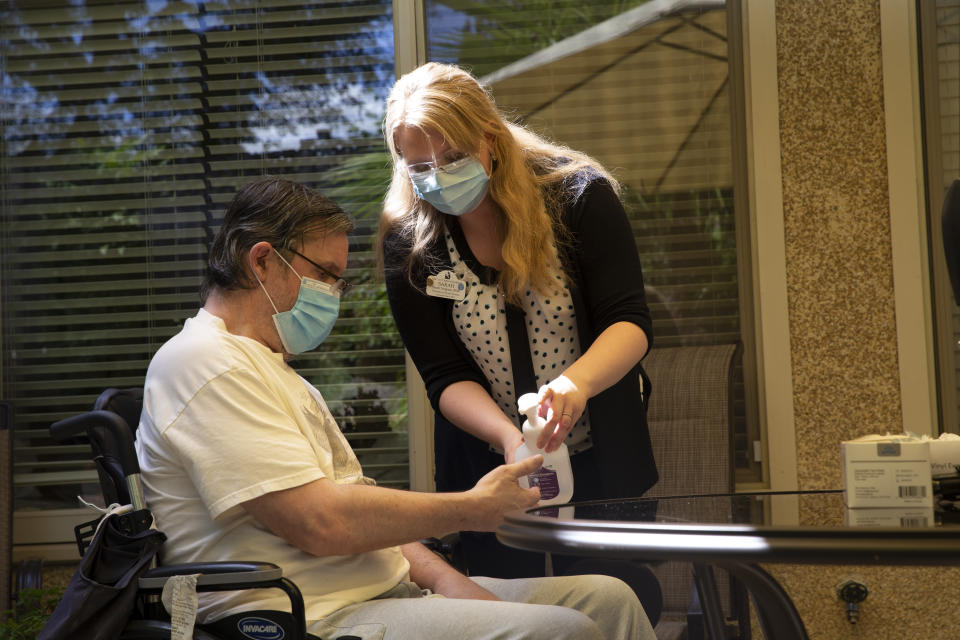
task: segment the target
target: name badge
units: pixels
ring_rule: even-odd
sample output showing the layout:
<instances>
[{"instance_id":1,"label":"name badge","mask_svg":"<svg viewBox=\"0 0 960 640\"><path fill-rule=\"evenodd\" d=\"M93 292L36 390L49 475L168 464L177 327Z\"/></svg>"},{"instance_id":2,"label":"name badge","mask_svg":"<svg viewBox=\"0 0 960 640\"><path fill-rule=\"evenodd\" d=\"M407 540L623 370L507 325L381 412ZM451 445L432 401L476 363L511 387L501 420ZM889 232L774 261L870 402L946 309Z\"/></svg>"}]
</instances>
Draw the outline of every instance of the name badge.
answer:
<instances>
[{"instance_id":1,"label":"name badge","mask_svg":"<svg viewBox=\"0 0 960 640\"><path fill-rule=\"evenodd\" d=\"M444 270L435 275L427 276L425 290L428 295L438 297L460 301L464 300L466 295L466 289L465 285L456 275L452 270Z\"/></svg>"}]
</instances>

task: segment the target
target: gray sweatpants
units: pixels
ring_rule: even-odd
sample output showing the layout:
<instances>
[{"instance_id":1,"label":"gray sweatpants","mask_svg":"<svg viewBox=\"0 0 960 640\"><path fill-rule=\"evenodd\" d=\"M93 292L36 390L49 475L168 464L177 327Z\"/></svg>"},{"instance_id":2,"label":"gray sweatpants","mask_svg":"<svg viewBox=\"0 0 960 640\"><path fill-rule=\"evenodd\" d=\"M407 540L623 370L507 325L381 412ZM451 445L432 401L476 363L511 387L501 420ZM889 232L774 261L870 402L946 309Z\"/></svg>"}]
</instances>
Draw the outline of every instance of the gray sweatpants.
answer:
<instances>
[{"instance_id":1,"label":"gray sweatpants","mask_svg":"<svg viewBox=\"0 0 960 640\"><path fill-rule=\"evenodd\" d=\"M655 635L641 605L630 587L616 578L598 575L518 579L508 580L473 576L474 581L500 598L500 602L446 598L421 589L414 583L404 582L373 600L348 606L309 626L309 632L327 640L335 640L341 636L354 636L367 640L654 640Z\"/></svg>"}]
</instances>

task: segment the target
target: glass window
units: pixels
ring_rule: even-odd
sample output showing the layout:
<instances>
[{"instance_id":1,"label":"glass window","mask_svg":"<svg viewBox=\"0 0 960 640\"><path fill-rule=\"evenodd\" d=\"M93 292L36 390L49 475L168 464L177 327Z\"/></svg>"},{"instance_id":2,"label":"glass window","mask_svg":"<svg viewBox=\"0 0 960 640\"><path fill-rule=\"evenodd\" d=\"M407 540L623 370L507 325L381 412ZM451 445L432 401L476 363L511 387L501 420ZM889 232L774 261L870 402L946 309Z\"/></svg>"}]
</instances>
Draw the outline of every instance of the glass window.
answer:
<instances>
[{"instance_id":1,"label":"glass window","mask_svg":"<svg viewBox=\"0 0 960 640\"><path fill-rule=\"evenodd\" d=\"M734 48L727 33L728 17L724 3L707 3L706 8L680 8L664 12L660 3L608 0L585 3L575 0L549 2L501 0L479 3L448 0L426 1L427 59L457 63L469 68L490 87L502 111L550 138L596 157L623 183L623 201L631 220L644 271L647 293L654 321L654 347L744 342L740 320L742 278L738 271L734 193L734 145L730 59ZM753 458L753 442L760 439L746 405L742 372L738 368L736 412L736 464L739 481L760 481L760 466Z\"/></svg>"},{"instance_id":2,"label":"glass window","mask_svg":"<svg viewBox=\"0 0 960 640\"><path fill-rule=\"evenodd\" d=\"M919 15L926 157L927 200L930 208L930 230L935 312L935 333L937 341L939 394L942 431L960 432L960 307L952 291L945 263L940 217L945 194L952 182L960 177L960 0L938 0L930 3L918 3Z\"/></svg>"},{"instance_id":3,"label":"glass window","mask_svg":"<svg viewBox=\"0 0 960 640\"><path fill-rule=\"evenodd\" d=\"M390 0L295 2L284 0L222 0L207 2L60 0L3 3L0 43L3 84L2 217L0 221L0 257L2 300L2 396L14 406L16 508L20 511L77 506L76 494L96 492L95 475L85 444L54 444L46 434L51 421L88 409L103 388L141 386L150 357L199 307L198 288L209 244L235 188L263 174L281 175L324 190L354 215L357 221L346 278L354 285L343 301L340 321L320 350L294 360L294 367L319 387L366 469L382 486L409 486L403 347L395 331L381 283L374 278L371 246L382 196L389 177L380 130L384 98L394 80L393 10Z\"/></svg>"}]
</instances>

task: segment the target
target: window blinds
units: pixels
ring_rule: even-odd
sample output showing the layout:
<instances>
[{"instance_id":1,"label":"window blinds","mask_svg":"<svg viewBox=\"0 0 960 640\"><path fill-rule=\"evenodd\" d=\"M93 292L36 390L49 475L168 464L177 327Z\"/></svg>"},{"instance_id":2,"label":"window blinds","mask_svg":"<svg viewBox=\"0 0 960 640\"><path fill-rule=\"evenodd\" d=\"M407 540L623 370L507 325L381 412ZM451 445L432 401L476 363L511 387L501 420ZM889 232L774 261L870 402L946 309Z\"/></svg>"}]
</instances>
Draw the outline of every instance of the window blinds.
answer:
<instances>
[{"instance_id":1,"label":"window blinds","mask_svg":"<svg viewBox=\"0 0 960 640\"><path fill-rule=\"evenodd\" d=\"M392 6L389 0L314 2L231 0L179 2L75 1L13 2L2 9L3 132L2 169L2 394L15 405L15 484L18 509L75 504L76 483L96 480L85 443L54 445L45 430L55 420L89 408L103 388L141 385L150 357L199 307L198 288L208 246L235 188L263 174L281 175L324 190L356 217L347 278L355 285L343 300L341 319L320 351L297 358L293 366L319 387L370 475L386 486L408 486L404 357L381 285L373 276L372 242L378 207L390 173L382 161L384 150L379 128L383 100L394 80Z\"/></svg>"},{"instance_id":2,"label":"window blinds","mask_svg":"<svg viewBox=\"0 0 960 640\"><path fill-rule=\"evenodd\" d=\"M923 62L936 70L932 75L937 86L930 92L938 99L931 109L931 117L936 119L934 130L939 134L938 139L928 143L935 149L939 150L939 156L933 166L939 166L940 174L931 176L930 180L931 188L937 190L931 201L940 204L943 200L943 195L960 173L960 0L940 0L933 6L926 8L934 14L935 34L928 34L934 38L935 59ZM945 412L945 430L956 430L957 421L948 419L960 415L960 307L948 292L946 305L950 316L953 339L948 343L954 388L949 390L955 413ZM932 219L934 224L940 224L940 211L936 208Z\"/></svg>"},{"instance_id":3,"label":"window blinds","mask_svg":"<svg viewBox=\"0 0 960 640\"><path fill-rule=\"evenodd\" d=\"M633 226L654 323L655 347L741 342L733 188L733 169L727 19L723 0L634 2L603 0L587 4L563 1L549 3L504 1L479 3L465 1L427 2L427 57L466 65L490 87L501 111L549 138L598 158L623 185L622 198ZM752 441L760 435L747 433L742 372L737 381L736 461L742 478L759 479L759 467L752 459Z\"/></svg>"}]
</instances>

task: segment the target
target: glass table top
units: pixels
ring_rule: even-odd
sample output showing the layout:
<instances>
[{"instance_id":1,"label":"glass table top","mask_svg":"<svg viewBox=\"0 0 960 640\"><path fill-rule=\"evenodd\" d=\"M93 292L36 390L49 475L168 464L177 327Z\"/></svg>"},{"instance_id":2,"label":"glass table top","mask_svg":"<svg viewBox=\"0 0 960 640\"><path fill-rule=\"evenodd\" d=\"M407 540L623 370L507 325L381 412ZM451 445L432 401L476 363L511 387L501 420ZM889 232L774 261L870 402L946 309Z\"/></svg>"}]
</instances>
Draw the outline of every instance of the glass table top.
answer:
<instances>
[{"instance_id":1,"label":"glass table top","mask_svg":"<svg viewBox=\"0 0 960 640\"><path fill-rule=\"evenodd\" d=\"M625 499L587 502L557 507L541 507L526 511L529 516L561 520L592 521L611 521L625 523L669 525L710 525L714 528L728 525L733 529L764 527L842 528L857 527L882 528L955 528L960 532L960 507L951 502L944 502L932 507L876 508L847 508L842 490L831 491L746 493L726 495Z\"/></svg>"},{"instance_id":2,"label":"glass table top","mask_svg":"<svg viewBox=\"0 0 960 640\"><path fill-rule=\"evenodd\" d=\"M719 562L791 562L845 564L960 564L960 511L950 503L924 508L847 509L842 491L750 493L659 498L642 498L584 502L508 513L496 534L502 543L526 550L598 556Z\"/></svg>"}]
</instances>

